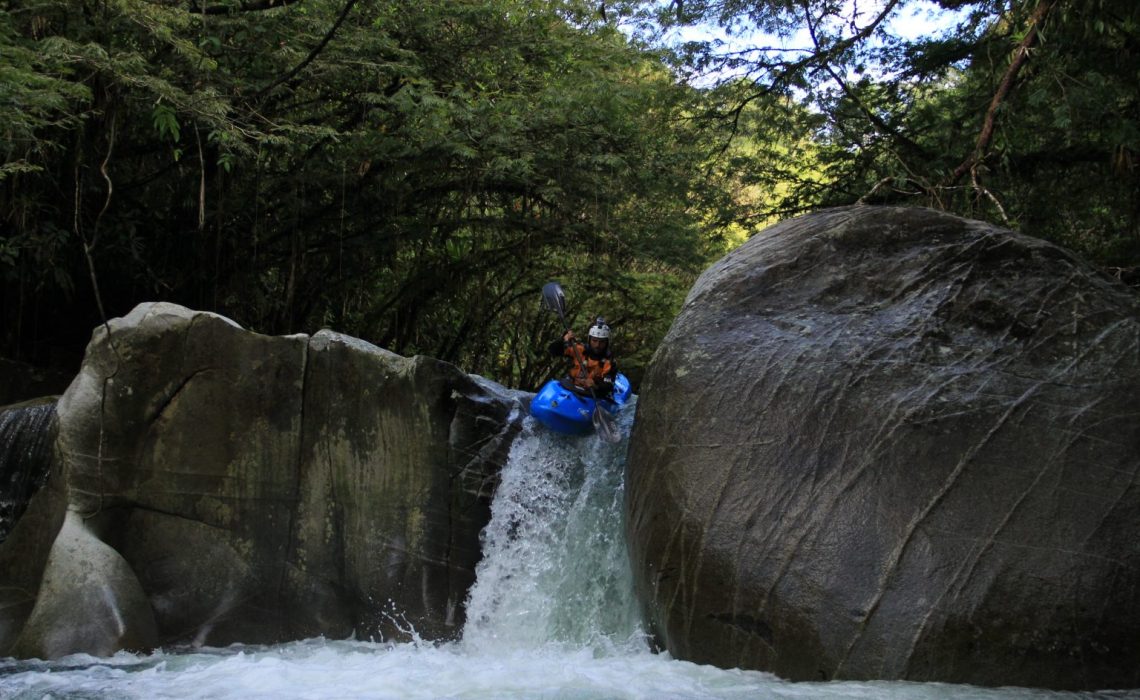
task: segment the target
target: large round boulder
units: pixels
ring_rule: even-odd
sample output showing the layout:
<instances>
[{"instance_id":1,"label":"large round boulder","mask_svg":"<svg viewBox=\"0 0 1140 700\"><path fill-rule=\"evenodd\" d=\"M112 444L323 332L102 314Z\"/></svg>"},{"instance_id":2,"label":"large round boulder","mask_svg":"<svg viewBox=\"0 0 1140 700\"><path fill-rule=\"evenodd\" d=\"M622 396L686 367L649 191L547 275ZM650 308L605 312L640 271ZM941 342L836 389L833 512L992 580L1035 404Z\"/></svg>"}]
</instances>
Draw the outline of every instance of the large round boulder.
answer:
<instances>
[{"instance_id":1,"label":"large round boulder","mask_svg":"<svg viewBox=\"0 0 1140 700\"><path fill-rule=\"evenodd\" d=\"M627 467L627 526L635 579L654 635L674 657L723 666L764 669L789 679L900 679L1065 688L1137 687L1140 681L1140 304L1133 293L1056 246L981 223L923 209L854 207L826 211L773 225L715 264L698 280L654 358L642 386Z\"/></svg>"},{"instance_id":2,"label":"large round boulder","mask_svg":"<svg viewBox=\"0 0 1140 700\"><path fill-rule=\"evenodd\" d=\"M442 639L458 637L498 474L522 419L517 400L443 362L423 357L405 358L332 331L275 338L246 331L222 316L151 302L96 330L79 374L58 402L57 460L46 488L37 495L0 550L0 654L53 657L78 652L98 654L175 642L217 645L282 641L320 635L380 639Z\"/></svg>"}]
</instances>

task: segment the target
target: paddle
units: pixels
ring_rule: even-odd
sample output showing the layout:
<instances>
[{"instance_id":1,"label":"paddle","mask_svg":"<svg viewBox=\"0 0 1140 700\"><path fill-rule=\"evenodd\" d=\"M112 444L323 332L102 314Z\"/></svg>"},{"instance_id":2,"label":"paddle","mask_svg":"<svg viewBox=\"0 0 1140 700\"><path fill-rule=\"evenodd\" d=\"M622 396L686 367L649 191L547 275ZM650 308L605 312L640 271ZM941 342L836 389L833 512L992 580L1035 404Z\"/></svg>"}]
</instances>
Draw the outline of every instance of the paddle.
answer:
<instances>
[{"instance_id":1,"label":"paddle","mask_svg":"<svg viewBox=\"0 0 1140 700\"><path fill-rule=\"evenodd\" d=\"M605 441L612 444L619 442L621 437L608 414L601 406L592 386L590 388L590 394L595 403L592 421L597 434ZM565 295L560 285L556 282L550 282L543 286L543 298L546 306L557 313L562 323L565 332L570 331L565 316ZM583 372L587 371L584 360L580 353L575 353Z\"/></svg>"}]
</instances>

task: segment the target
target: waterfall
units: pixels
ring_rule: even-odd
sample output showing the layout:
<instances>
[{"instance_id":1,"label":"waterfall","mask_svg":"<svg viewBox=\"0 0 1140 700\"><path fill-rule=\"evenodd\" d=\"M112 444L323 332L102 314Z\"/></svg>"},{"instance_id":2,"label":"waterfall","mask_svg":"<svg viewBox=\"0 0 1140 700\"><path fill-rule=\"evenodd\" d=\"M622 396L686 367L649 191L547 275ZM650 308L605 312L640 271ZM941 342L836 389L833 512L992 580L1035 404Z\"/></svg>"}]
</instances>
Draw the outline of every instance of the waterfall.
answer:
<instances>
[{"instance_id":1,"label":"waterfall","mask_svg":"<svg viewBox=\"0 0 1140 700\"><path fill-rule=\"evenodd\" d=\"M634 599L629 564L623 533L623 473L627 440L613 446L593 437L573 437L551 433L528 420L504 467L492 509L492 518L482 535L483 558L477 568L477 581L469 596L463 642L475 648L532 648L546 643L611 649L629 646L645 648L637 604ZM621 415L621 432L627 434L636 408L628 405Z\"/></svg>"},{"instance_id":2,"label":"waterfall","mask_svg":"<svg viewBox=\"0 0 1140 700\"><path fill-rule=\"evenodd\" d=\"M47 480L50 468L56 425L55 402L45 403L21 404L0 409L0 542L3 542L23 512L30 498Z\"/></svg>"},{"instance_id":3,"label":"waterfall","mask_svg":"<svg viewBox=\"0 0 1140 700\"><path fill-rule=\"evenodd\" d=\"M1140 691L1070 693L1014 688L981 688L935 683L856 682L788 683L762 672L715 668L677 660L649 651L634 596L623 530L623 473L627 441L609 446L592 436L578 438L551 434L527 418L503 471L483 540L484 555L468 600L467 621L461 641L445 643L310 639L286 644L167 650L144 656L122 652L109 659L78 655L54 661L0 659L0 697L16 700L119 698L181 699L311 698L317 700L349 697L376 700L532 700L659 700L832 700L1140 700ZM620 415L621 432L627 436L636 410L630 405Z\"/></svg>"}]
</instances>

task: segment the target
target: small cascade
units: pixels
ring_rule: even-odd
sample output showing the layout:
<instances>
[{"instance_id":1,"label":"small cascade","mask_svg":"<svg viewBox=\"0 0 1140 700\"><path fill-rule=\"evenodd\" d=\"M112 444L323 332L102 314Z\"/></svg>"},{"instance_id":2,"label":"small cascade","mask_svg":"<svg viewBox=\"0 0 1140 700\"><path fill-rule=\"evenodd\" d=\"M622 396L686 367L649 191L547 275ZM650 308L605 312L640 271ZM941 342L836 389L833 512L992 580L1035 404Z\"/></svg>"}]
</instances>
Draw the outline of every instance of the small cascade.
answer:
<instances>
[{"instance_id":1,"label":"small cascade","mask_svg":"<svg viewBox=\"0 0 1140 700\"><path fill-rule=\"evenodd\" d=\"M24 511L28 502L35 492L45 484L49 474L52 458L52 450L56 429L56 414L54 402L47 403L25 404L0 409L0 543L5 539Z\"/></svg>"},{"instance_id":2,"label":"small cascade","mask_svg":"<svg viewBox=\"0 0 1140 700\"><path fill-rule=\"evenodd\" d=\"M603 654L632 646L646 648L638 607L635 601L623 531L623 473L627 440L612 446L592 436L575 437L553 434L528 419L524 431L515 441L494 500L492 518L483 533L483 558L477 569L477 580L469 597L463 643L474 651L527 649L548 645L588 646ZM628 405L621 415L620 429L626 436L636 408Z\"/></svg>"},{"instance_id":3,"label":"small cascade","mask_svg":"<svg viewBox=\"0 0 1140 700\"><path fill-rule=\"evenodd\" d=\"M484 552L468 602L467 623L459 643L403 643L316 639L273 645L235 645L225 648L172 649L148 655L121 653L107 659L78 654L55 661L0 659L0 697L27 700L46 698L218 698L229 700L284 697L323 700L360 696L378 700L529 700L534 697L555 700L753 700L1074 700L1140 700L1140 689L1077 694L1018 688L983 688L936 683L868 682L788 683L765 673L698 665L650 652L634 595L623 530L623 474L627 440L611 446L591 436L579 438L550 434L528 418L504 468L483 542ZM0 465L7 489L13 462L24 472L38 449L26 441L36 436L49 446L50 412L41 409L15 417L0 412L0 443L6 447ZM628 437L635 410L629 406L620 414L619 429Z\"/></svg>"}]
</instances>

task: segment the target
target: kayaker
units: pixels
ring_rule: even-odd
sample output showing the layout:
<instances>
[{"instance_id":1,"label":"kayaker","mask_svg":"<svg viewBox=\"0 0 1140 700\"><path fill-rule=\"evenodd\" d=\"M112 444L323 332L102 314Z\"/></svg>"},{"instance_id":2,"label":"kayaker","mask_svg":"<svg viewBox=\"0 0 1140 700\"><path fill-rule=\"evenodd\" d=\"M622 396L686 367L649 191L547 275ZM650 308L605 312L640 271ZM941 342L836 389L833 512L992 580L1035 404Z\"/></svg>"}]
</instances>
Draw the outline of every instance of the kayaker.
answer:
<instances>
[{"instance_id":1,"label":"kayaker","mask_svg":"<svg viewBox=\"0 0 1140 700\"><path fill-rule=\"evenodd\" d=\"M572 330L567 330L562 339L551 342L549 349L552 356L569 358L571 364L568 375L563 381L564 385L569 384L568 388L576 388L582 393L588 393L592 390L597 399L611 398L614 385L613 383L618 372L609 344L611 330L602 316L598 316L587 332L588 343L578 342Z\"/></svg>"}]
</instances>

